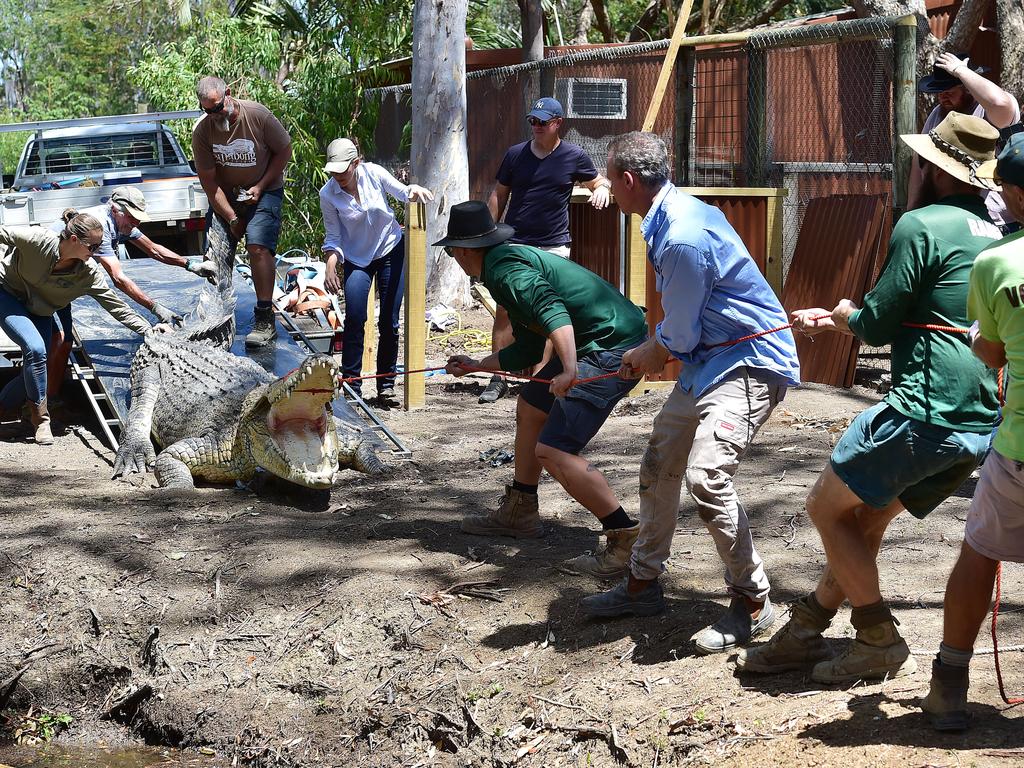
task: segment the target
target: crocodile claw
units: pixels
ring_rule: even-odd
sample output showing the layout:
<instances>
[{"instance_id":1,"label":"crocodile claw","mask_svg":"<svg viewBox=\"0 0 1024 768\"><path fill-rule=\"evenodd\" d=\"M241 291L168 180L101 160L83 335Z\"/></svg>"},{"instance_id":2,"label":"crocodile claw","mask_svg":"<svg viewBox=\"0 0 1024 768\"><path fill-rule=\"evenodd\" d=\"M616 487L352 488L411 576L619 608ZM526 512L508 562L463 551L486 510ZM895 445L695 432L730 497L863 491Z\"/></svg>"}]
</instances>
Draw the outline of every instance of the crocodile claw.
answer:
<instances>
[{"instance_id":1,"label":"crocodile claw","mask_svg":"<svg viewBox=\"0 0 1024 768\"><path fill-rule=\"evenodd\" d=\"M120 444L115 458L112 479L121 478L127 480L130 475L137 474L145 474L148 468L152 466L156 458L155 452L152 443L147 437L143 439L129 437Z\"/></svg>"}]
</instances>

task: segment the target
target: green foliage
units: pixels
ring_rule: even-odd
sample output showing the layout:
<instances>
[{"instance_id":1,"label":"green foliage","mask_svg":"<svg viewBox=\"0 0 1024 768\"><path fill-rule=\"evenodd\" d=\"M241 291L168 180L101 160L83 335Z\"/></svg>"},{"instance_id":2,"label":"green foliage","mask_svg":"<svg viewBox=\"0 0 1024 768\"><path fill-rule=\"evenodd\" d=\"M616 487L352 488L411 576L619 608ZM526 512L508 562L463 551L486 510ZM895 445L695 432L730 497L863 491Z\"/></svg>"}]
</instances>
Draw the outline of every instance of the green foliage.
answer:
<instances>
[{"instance_id":1,"label":"green foliage","mask_svg":"<svg viewBox=\"0 0 1024 768\"><path fill-rule=\"evenodd\" d=\"M341 135L356 138L365 151L371 149L377 110L364 104L363 91L369 86L387 82L387 75L375 64L409 51L395 46L412 45L405 35L411 27L411 3L406 0L365 0L361 3L337 0L331 5L311 4L301 9L287 4L251 6L246 17L209 16L203 25L194 25L184 39L163 49L148 49L142 62L128 74L157 110L195 108L195 83L202 75L217 74L230 85L233 95L263 103L282 121L292 137L293 157L287 172L280 250L299 247L317 255L323 234L317 191L327 178L322 169L326 144ZM362 22L359 36L344 22L345 14L357 14ZM180 126L180 138L185 147L190 147L190 126Z\"/></svg>"},{"instance_id":2,"label":"green foliage","mask_svg":"<svg viewBox=\"0 0 1024 768\"><path fill-rule=\"evenodd\" d=\"M16 743L26 745L34 745L48 743L60 733L70 727L75 720L70 714L49 712L36 713L35 708L31 708L23 715L8 712L4 718L12 730L12 734Z\"/></svg>"}]
</instances>

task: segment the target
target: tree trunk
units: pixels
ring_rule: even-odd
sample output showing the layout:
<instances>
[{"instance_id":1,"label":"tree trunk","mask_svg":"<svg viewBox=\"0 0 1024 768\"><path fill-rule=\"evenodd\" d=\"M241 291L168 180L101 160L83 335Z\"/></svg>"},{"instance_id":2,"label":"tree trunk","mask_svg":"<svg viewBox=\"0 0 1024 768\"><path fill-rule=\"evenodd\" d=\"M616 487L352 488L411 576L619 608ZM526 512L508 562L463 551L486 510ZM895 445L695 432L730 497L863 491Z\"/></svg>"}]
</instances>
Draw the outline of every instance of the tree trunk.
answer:
<instances>
[{"instance_id":1,"label":"tree trunk","mask_svg":"<svg viewBox=\"0 0 1024 768\"><path fill-rule=\"evenodd\" d=\"M591 0L590 3L594 12L595 21L605 43L611 43L616 42L616 40L604 2L604 0Z\"/></svg>"},{"instance_id":2,"label":"tree trunk","mask_svg":"<svg viewBox=\"0 0 1024 768\"><path fill-rule=\"evenodd\" d=\"M650 1L632 28L628 37L628 41L633 42L644 41L654 39L654 31L660 15L661 8L661 4L660 0L650 0Z\"/></svg>"},{"instance_id":3,"label":"tree trunk","mask_svg":"<svg viewBox=\"0 0 1024 768\"><path fill-rule=\"evenodd\" d=\"M523 62L543 60L544 55L544 16L542 0L518 0L521 13L522 45L522 58Z\"/></svg>"},{"instance_id":4,"label":"tree trunk","mask_svg":"<svg viewBox=\"0 0 1024 768\"><path fill-rule=\"evenodd\" d=\"M996 13L1001 49L1001 86L1020 101L1024 101L1024 8L1019 0L996 0Z\"/></svg>"},{"instance_id":5,"label":"tree trunk","mask_svg":"<svg viewBox=\"0 0 1024 768\"><path fill-rule=\"evenodd\" d=\"M427 206L427 242L433 242L445 236L450 207L468 198L468 160L466 138L467 121L465 47L467 0L415 0L412 78L412 167L413 181L431 190L435 197ZM428 246L426 273L428 307L437 302L463 307L469 300L469 280L454 260L444 255L441 249Z\"/></svg>"},{"instance_id":6,"label":"tree trunk","mask_svg":"<svg viewBox=\"0 0 1024 768\"><path fill-rule=\"evenodd\" d=\"M576 27L571 43L573 45L584 45L589 42L588 35L590 29L594 22L595 15L593 7L590 0L584 0L577 22Z\"/></svg>"},{"instance_id":7,"label":"tree trunk","mask_svg":"<svg viewBox=\"0 0 1024 768\"><path fill-rule=\"evenodd\" d=\"M862 17L879 16L902 16L913 14L917 17L918 71L919 75L927 74L930 70L935 57L939 49L940 41L931 33L926 11L925 0L851 0L858 15Z\"/></svg>"},{"instance_id":8,"label":"tree trunk","mask_svg":"<svg viewBox=\"0 0 1024 768\"><path fill-rule=\"evenodd\" d=\"M961 5L946 36L940 43L942 50L952 52L969 51L976 37L985 15L990 0L963 0Z\"/></svg>"}]
</instances>

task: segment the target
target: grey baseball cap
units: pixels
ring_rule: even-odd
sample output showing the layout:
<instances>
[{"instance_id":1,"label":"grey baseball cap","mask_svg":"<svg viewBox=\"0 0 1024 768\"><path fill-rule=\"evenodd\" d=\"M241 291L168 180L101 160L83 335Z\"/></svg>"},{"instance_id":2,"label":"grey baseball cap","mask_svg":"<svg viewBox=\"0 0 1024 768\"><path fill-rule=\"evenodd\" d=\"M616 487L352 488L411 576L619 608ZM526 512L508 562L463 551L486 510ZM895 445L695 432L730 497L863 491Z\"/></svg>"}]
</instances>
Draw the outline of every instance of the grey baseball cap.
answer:
<instances>
[{"instance_id":1,"label":"grey baseball cap","mask_svg":"<svg viewBox=\"0 0 1024 768\"><path fill-rule=\"evenodd\" d=\"M140 222L145 222L151 220L146 211L146 200L144 195L138 187L134 186L119 186L114 189L110 197L110 202L118 204L123 208L132 216Z\"/></svg>"}]
</instances>

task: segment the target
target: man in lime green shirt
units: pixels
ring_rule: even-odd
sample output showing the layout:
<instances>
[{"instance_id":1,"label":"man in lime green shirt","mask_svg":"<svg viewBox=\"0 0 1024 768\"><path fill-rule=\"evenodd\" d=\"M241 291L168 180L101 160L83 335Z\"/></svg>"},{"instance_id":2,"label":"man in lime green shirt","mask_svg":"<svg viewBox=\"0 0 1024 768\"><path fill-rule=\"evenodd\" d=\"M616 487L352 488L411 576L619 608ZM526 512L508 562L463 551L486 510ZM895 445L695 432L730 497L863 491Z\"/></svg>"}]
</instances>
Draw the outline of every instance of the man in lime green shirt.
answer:
<instances>
[{"instance_id":1,"label":"man in lime green shirt","mask_svg":"<svg viewBox=\"0 0 1024 768\"><path fill-rule=\"evenodd\" d=\"M478 361L460 354L449 359L447 371L459 377L475 369L506 371L531 367L541 361L547 340L551 342L555 356L535 375L550 382L531 381L522 387L517 403L514 478L497 510L463 517L461 530L474 535L532 538L543 535L536 489L544 469L572 496L600 520L607 543L591 555L582 555L569 562L570 569L604 579L623 575L640 527L624 510L600 470L579 455L607 419L614 407L637 383L617 376L624 353L646 339L646 323L643 311L597 275L576 264L536 247L506 243L514 231L511 226L495 223L485 203L471 200L451 208L447 237L438 242L470 276L479 277L511 319L514 342Z\"/></svg>"},{"instance_id":2,"label":"man in lime green shirt","mask_svg":"<svg viewBox=\"0 0 1024 768\"><path fill-rule=\"evenodd\" d=\"M945 592L943 641L933 662L930 693L922 705L936 730L964 730L969 719L966 709L970 662L977 634L989 608L995 575L1000 561L1024 562L1024 232L1017 232L980 252L969 278L968 313L975 321L970 334L974 354L990 368L1002 368L1006 396L1002 421L983 469L969 512L961 551ZM1018 221L1024 221L1024 134L1013 134L995 164L995 179L1000 182L1008 211ZM983 177L991 165L980 172Z\"/></svg>"},{"instance_id":3,"label":"man in lime green shirt","mask_svg":"<svg viewBox=\"0 0 1024 768\"><path fill-rule=\"evenodd\" d=\"M794 605L789 622L766 645L741 651L736 662L744 671L767 673L813 665L811 676L815 682L833 684L906 675L916 671L916 663L881 592L876 557L888 523L904 510L922 519L966 481L985 453L996 418L995 375L972 356L964 333L918 327L922 325L966 327L967 279L976 255L1001 235L988 218L980 190L991 187L977 178L979 166L993 158L998 131L982 119L952 112L931 132L900 137L919 155L925 177L938 193L938 203L904 214L893 231L888 256L875 287L865 296L863 309L844 298L831 312L820 307L794 312L794 327L812 334L826 329L850 333L871 345L892 344L892 389L881 403L861 413L842 436L808 498L805 506L821 537L828 563L814 592ZM851 603L856 640L836 657L823 636L845 598Z\"/></svg>"}]
</instances>

